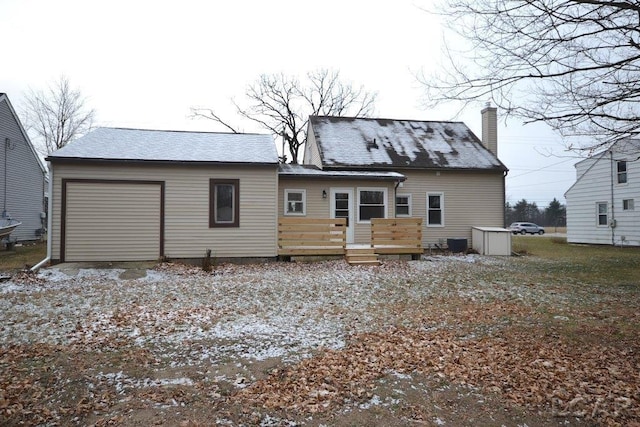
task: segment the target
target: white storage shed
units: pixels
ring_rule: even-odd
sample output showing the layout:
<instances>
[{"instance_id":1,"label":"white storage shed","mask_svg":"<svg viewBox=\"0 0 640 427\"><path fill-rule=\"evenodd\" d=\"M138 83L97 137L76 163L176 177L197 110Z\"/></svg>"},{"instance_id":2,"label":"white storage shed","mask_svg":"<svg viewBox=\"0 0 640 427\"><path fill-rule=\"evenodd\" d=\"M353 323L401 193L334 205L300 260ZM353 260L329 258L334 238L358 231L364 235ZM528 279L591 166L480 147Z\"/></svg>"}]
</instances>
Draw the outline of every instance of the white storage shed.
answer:
<instances>
[{"instance_id":1,"label":"white storage shed","mask_svg":"<svg viewBox=\"0 0 640 427\"><path fill-rule=\"evenodd\" d=\"M482 255L486 255L511 256L511 231L507 229L498 227L474 227L472 229L472 248Z\"/></svg>"}]
</instances>

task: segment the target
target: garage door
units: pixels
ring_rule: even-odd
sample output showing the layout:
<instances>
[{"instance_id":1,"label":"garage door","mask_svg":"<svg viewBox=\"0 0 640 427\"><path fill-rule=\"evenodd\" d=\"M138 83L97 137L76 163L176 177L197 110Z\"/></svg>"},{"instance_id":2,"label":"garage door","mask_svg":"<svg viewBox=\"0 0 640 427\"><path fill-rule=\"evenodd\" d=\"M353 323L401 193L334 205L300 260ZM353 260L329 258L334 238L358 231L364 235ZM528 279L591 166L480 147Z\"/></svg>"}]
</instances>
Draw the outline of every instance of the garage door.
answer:
<instances>
[{"instance_id":1,"label":"garage door","mask_svg":"<svg viewBox=\"0 0 640 427\"><path fill-rule=\"evenodd\" d=\"M63 208L63 229L61 247L65 261L127 261L156 260L162 255L163 235L162 227L163 201L163 182L109 181L69 181L63 183L65 204Z\"/></svg>"}]
</instances>

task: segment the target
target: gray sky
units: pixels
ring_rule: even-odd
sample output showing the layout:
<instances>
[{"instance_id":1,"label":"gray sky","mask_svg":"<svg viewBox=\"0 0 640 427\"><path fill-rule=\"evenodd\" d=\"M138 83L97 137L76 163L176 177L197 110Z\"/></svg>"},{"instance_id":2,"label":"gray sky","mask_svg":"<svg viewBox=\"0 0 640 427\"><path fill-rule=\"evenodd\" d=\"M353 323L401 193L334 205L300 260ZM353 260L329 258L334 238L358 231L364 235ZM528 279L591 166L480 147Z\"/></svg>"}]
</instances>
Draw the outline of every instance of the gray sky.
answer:
<instances>
[{"instance_id":1,"label":"gray sky","mask_svg":"<svg viewBox=\"0 0 640 427\"><path fill-rule=\"evenodd\" d=\"M466 110L456 118L454 105L429 111L421 107L422 90L414 75L422 69L427 73L439 66L440 44L443 34L437 19L419 8L429 0L362 1L358 0L325 0L321 2L240 0L228 1L198 0L165 1L161 0L94 0L0 0L0 34L3 70L0 74L0 92L7 92L15 108L20 109L24 94L30 89L44 88L63 74L88 98L91 106L97 110L98 125L156 129L226 131L221 126L205 120L193 120L188 117L191 106L212 107L231 122L235 120L229 98L241 99L247 85L263 73L282 73L303 76L306 72L321 68L339 70L343 79L378 93L376 117L425 120L462 120L479 136L481 105ZM514 203L523 198L544 208L554 197L565 203L563 194L575 179L574 163L578 161L574 154L565 153L562 140L543 125L522 125L514 119L499 122L499 157L510 170L507 180L507 201ZM252 123L242 122L242 131L261 132Z\"/></svg>"}]
</instances>

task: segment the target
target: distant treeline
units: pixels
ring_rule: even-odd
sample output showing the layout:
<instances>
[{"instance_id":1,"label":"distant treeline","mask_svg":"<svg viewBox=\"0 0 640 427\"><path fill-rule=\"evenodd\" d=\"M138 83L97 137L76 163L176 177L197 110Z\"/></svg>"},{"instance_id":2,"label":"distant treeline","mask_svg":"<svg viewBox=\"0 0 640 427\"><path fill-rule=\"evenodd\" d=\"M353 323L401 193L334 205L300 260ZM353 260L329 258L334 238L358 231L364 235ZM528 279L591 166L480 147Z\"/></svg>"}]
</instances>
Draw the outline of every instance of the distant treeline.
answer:
<instances>
[{"instance_id":1,"label":"distant treeline","mask_svg":"<svg viewBox=\"0 0 640 427\"><path fill-rule=\"evenodd\" d=\"M505 205L505 226L509 226L512 222L531 222L545 226L557 226L562 227L566 226L566 206L562 204L555 197L546 208L539 208L535 202L529 203L524 198L512 206L508 201Z\"/></svg>"}]
</instances>

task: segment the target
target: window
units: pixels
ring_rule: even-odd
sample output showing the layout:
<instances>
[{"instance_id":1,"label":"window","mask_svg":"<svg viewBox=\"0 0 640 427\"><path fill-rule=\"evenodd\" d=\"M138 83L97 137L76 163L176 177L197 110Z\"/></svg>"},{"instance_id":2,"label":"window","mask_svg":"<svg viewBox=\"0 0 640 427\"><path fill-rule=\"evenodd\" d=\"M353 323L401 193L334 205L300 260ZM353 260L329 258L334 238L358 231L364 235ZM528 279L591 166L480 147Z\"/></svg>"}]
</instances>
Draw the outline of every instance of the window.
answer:
<instances>
[{"instance_id":1,"label":"window","mask_svg":"<svg viewBox=\"0 0 640 427\"><path fill-rule=\"evenodd\" d=\"M288 189L284 189L284 215L297 215L302 216L306 215L306 190Z\"/></svg>"},{"instance_id":2,"label":"window","mask_svg":"<svg viewBox=\"0 0 640 427\"><path fill-rule=\"evenodd\" d=\"M617 161L617 183L621 184L626 183L627 183L627 162L625 161Z\"/></svg>"},{"instance_id":3,"label":"window","mask_svg":"<svg viewBox=\"0 0 640 427\"><path fill-rule=\"evenodd\" d=\"M608 224L608 207L607 202L598 202L597 205L597 225L600 226L607 226Z\"/></svg>"},{"instance_id":4,"label":"window","mask_svg":"<svg viewBox=\"0 0 640 427\"><path fill-rule=\"evenodd\" d=\"M373 218L386 218L386 189L364 188L358 190L358 222L369 222Z\"/></svg>"},{"instance_id":5,"label":"window","mask_svg":"<svg viewBox=\"0 0 640 427\"><path fill-rule=\"evenodd\" d=\"M239 227L239 180L210 179L210 211L209 228L220 227Z\"/></svg>"},{"instance_id":6,"label":"window","mask_svg":"<svg viewBox=\"0 0 640 427\"><path fill-rule=\"evenodd\" d=\"M444 226L444 193L427 193L427 226Z\"/></svg>"},{"instance_id":7,"label":"window","mask_svg":"<svg viewBox=\"0 0 640 427\"><path fill-rule=\"evenodd\" d=\"M633 211L634 209L634 199L623 199L622 202L622 207L624 211Z\"/></svg>"},{"instance_id":8,"label":"window","mask_svg":"<svg viewBox=\"0 0 640 427\"><path fill-rule=\"evenodd\" d=\"M396 194L396 216L401 217L407 217L411 216L411 194Z\"/></svg>"}]
</instances>

